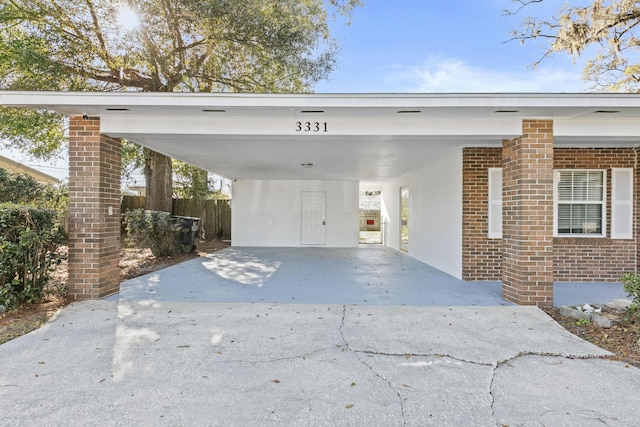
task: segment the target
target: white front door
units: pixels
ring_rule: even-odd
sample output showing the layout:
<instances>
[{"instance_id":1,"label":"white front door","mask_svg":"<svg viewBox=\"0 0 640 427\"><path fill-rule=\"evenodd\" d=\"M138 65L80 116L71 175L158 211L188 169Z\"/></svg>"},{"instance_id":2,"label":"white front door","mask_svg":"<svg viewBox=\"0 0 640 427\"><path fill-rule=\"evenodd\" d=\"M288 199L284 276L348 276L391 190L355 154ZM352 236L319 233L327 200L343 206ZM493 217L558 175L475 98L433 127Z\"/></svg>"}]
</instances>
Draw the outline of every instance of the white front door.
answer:
<instances>
[{"instance_id":1,"label":"white front door","mask_svg":"<svg viewBox=\"0 0 640 427\"><path fill-rule=\"evenodd\" d=\"M325 192L302 192L302 231L301 244L306 245L323 245L326 243L325 232L326 227L325 206Z\"/></svg>"}]
</instances>

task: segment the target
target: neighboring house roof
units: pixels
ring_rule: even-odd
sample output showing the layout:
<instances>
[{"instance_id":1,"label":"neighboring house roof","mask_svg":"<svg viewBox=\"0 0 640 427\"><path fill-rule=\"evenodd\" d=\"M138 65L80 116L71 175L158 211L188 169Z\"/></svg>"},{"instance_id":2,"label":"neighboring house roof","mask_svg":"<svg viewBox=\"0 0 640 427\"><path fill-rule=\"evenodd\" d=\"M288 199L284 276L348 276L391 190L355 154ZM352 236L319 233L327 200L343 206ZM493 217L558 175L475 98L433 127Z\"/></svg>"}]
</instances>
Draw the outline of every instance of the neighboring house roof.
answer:
<instances>
[{"instance_id":1,"label":"neighboring house roof","mask_svg":"<svg viewBox=\"0 0 640 427\"><path fill-rule=\"evenodd\" d=\"M61 182L59 179L18 162L0 155L0 168L9 170L16 173L25 174L30 176L39 182L43 183L52 184L57 184Z\"/></svg>"},{"instance_id":2,"label":"neighboring house roof","mask_svg":"<svg viewBox=\"0 0 640 427\"><path fill-rule=\"evenodd\" d=\"M501 147L502 141L522 135L522 119L553 119L554 147L640 147L640 94L570 93L545 94L523 93L487 94L476 93L410 94L276 94L134 93L13 92L0 90L0 104L53 110L71 117L84 115L99 118L101 132L114 137L120 137L231 179L290 180L342 180L375 183L401 176L429 159L452 155L452 149L459 150L465 147Z\"/></svg>"}]
</instances>

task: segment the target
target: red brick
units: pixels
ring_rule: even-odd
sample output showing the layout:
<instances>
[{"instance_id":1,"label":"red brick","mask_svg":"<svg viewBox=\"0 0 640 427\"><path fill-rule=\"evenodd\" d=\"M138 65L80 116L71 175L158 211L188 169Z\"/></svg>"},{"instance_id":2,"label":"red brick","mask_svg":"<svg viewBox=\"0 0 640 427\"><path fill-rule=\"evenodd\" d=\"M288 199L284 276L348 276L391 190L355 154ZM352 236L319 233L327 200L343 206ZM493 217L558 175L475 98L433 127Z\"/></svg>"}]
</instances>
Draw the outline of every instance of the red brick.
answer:
<instances>
[{"instance_id":1,"label":"red brick","mask_svg":"<svg viewBox=\"0 0 640 427\"><path fill-rule=\"evenodd\" d=\"M100 133L99 119L82 120L78 117L70 118L69 141L69 159L70 171L69 194L70 215L69 224L69 295L75 299L94 299L103 297L117 291L119 287L120 211L120 141ZM109 216L109 207L113 212Z\"/></svg>"}]
</instances>

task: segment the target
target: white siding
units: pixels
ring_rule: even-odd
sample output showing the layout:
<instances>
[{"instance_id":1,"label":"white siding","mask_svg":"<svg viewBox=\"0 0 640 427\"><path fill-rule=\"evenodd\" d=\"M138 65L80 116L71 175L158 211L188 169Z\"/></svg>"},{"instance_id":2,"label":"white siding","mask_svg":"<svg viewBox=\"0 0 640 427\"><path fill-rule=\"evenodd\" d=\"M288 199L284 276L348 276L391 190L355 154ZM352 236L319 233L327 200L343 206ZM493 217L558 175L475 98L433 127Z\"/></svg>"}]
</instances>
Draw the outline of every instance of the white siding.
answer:
<instances>
[{"instance_id":1,"label":"white siding","mask_svg":"<svg viewBox=\"0 0 640 427\"><path fill-rule=\"evenodd\" d=\"M410 192L409 229L409 255L458 278L462 277L462 148L454 147L442 156L428 160L422 167L412 170L401 177L385 182L382 187L382 213L385 224L385 245L399 250L399 188L408 185Z\"/></svg>"},{"instance_id":2,"label":"white siding","mask_svg":"<svg viewBox=\"0 0 640 427\"><path fill-rule=\"evenodd\" d=\"M301 246L302 191L326 191L326 247L357 247L359 236L359 185L357 181L251 180L237 180L233 185L232 216L232 246L263 246L294 247Z\"/></svg>"}]
</instances>

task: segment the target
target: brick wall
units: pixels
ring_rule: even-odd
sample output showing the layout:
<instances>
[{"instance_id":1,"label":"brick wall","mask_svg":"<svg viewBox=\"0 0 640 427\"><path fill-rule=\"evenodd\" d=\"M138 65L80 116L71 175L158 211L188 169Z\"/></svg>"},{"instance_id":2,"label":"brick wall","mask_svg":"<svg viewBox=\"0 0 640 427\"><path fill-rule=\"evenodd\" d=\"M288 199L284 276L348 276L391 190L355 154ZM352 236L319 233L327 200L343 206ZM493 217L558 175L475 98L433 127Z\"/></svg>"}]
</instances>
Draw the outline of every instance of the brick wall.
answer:
<instances>
[{"instance_id":1,"label":"brick wall","mask_svg":"<svg viewBox=\"0 0 640 427\"><path fill-rule=\"evenodd\" d=\"M121 158L120 141L100 134L100 121L96 118L84 120L79 117L72 117L69 125L69 296L75 299L96 299L115 292L119 289L119 272L118 266L120 247L120 170Z\"/></svg>"},{"instance_id":2,"label":"brick wall","mask_svg":"<svg viewBox=\"0 0 640 427\"><path fill-rule=\"evenodd\" d=\"M594 281L598 282L617 281L624 272L636 271L636 240L625 240L605 238L578 238L556 237L554 241L554 281ZM635 149L627 148L615 149L555 149L555 169L605 169L607 175L606 192L607 196L606 207L606 230L609 235L611 228L611 168L635 168L636 154ZM638 224L638 210L636 205L634 213L634 222ZM637 177L634 177L637 188Z\"/></svg>"},{"instance_id":3,"label":"brick wall","mask_svg":"<svg viewBox=\"0 0 640 427\"><path fill-rule=\"evenodd\" d=\"M488 168L502 167L502 148L466 148L463 152L463 280L496 281L501 280L502 270L502 239L488 239Z\"/></svg>"},{"instance_id":4,"label":"brick wall","mask_svg":"<svg viewBox=\"0 0 640 427\"><path fill-rule=\"evenodd\" d=\"M487 239L488 186L487 168L502 166L502 148L466 148L463 154L463 184L464 188L463 201L463 276L465 280L500 281L502 272L502 239ZM604 238L573 238L557 237L553 239L554 267L554 281L600 282L617 281L623 272L634 271L640 260L636 240L623 240ZM607 231L610 232L610 220L611 168L626 168L635 167L636 159L636 150L629 148L599 149L555 148L554 155L554 169L607 169ZM634 207L635 222L634 227L636 237L640 223L640 215L636 196ZM634 186L636 195L640 187L640 172L636 170Z\"/></svg>"}]
</instances>

